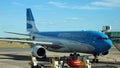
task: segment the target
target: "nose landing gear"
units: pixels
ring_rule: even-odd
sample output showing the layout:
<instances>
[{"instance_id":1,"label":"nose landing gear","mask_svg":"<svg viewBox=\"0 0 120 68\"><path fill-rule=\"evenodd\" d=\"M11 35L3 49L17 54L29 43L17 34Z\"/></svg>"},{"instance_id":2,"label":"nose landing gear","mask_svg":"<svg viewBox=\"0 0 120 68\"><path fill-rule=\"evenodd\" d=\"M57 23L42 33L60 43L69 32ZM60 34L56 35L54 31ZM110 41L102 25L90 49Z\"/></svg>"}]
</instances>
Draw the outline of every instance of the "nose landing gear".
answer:
<instances>
[{"instance_id":1,"label":"nose landing gear","mask_svg":"<svg viewBox=\"0 0 120 68\"><path fill-rule=\"evenodd\" d=\"M98 63L99 61L98 56L100 55L98 54L94 54L94 56L93 54L94 58L92 62L94 63Z\"/></svg>"}]
</instances>

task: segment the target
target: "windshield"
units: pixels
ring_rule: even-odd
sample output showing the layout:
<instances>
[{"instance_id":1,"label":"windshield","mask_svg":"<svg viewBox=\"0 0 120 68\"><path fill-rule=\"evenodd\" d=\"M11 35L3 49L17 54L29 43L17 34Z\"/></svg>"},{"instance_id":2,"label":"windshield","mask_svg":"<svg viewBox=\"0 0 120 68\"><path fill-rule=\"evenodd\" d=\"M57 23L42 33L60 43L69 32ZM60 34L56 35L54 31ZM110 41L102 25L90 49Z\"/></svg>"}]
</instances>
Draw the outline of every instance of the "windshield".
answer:
<instances>
[{"instance_id":1,"label":"windshield","mask_svg":"<svg viewBox=\"0 0 120 68\"><path fill-rule=\"evenodd\" d=\"M108 38L106 37L99 37L96 39L101 40L108 40Z\"/></svg>"}]
</instances>

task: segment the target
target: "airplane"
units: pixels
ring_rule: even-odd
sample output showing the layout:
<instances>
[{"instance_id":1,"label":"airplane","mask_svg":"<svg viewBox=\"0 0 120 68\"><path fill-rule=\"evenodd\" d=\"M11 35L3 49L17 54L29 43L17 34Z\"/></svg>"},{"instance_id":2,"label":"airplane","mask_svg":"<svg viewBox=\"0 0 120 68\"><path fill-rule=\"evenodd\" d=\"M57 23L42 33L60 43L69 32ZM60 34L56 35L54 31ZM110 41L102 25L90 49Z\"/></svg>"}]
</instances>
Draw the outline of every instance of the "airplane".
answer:
<instances>
[{"instance_id":1,"label":"airplane","mask_svg":"<svg viewBox=\"0 0 120 68\"><path fill-rule=\"evenodd\" d=\"M63 53L65 52L72 53L76 52L81 53L85 53L92 54L94 57L93 62L97 62L96 63L99 61L98 58L99 54L106 55L109 53L109 50L112 46L113 45L112 42L107 35L102 32L98 31L82 31L84 30L80 31L61 31L45 32L40 32L37 28L35 24L35 21L32 13L31 8L27 8L26 11L27 22L26 23L26 28L29 33L30 34L26 34L12 33L15 34L29 36L33 39L31 40L18 40L4 39L0 39L4 41L16 42L25 43L29 43L31 47L32 52L32 56L36 57L37 58L45 58L46 56L46 50L57 52L63 52Z\"/></svg>"}]
</instances>

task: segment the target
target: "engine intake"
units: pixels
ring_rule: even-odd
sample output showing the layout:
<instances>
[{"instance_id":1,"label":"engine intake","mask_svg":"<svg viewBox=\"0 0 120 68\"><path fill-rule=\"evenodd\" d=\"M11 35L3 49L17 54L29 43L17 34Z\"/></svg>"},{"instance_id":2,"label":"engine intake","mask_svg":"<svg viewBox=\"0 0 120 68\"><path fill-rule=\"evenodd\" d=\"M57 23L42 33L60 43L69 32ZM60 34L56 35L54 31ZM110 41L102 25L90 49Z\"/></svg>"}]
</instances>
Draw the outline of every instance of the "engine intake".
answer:
<instances>
[{"instance_id":1,"label":"engine intake","mask_svg":"<svg viewBox=\"0 0 120 68\"><path fill-rule=\"evenodd\" d=\"M32 55L35 57L39 58L43 58L47 55L46 54L45 48L39 45L35 45L32 49Z\"/></svg>"},{"instance_id":2,"label":"engine intake","mask_svg":"<svg viewBox=\"0 0 120 68\"><path fill-rule=\"evenodd\" d=\"M106 51L102 53L102 55L106 55L110 52L108 51Z\"/></svg>"}]
</instances>

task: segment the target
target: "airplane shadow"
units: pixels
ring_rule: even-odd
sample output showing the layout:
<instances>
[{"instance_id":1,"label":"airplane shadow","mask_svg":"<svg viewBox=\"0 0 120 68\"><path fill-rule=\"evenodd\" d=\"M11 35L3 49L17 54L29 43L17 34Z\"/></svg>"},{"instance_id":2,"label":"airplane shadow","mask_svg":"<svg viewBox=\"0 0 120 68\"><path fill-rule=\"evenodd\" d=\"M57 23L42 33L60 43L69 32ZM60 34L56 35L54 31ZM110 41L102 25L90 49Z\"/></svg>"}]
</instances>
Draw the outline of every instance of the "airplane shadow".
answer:
<instances>
[{"instance_id":1,"label":"airplane shadow","mask_svg":"<svg viewBox=\"0 0 120 68\"><path fill-rule=\"evenodd\" d=\"M30 56L22 55L9 54L0 54L0 56L6 56L4 57L0 57L0 59L7 59L18 60L25 61L29 61L30 60Z\"/></svg>"}]
</instances>

